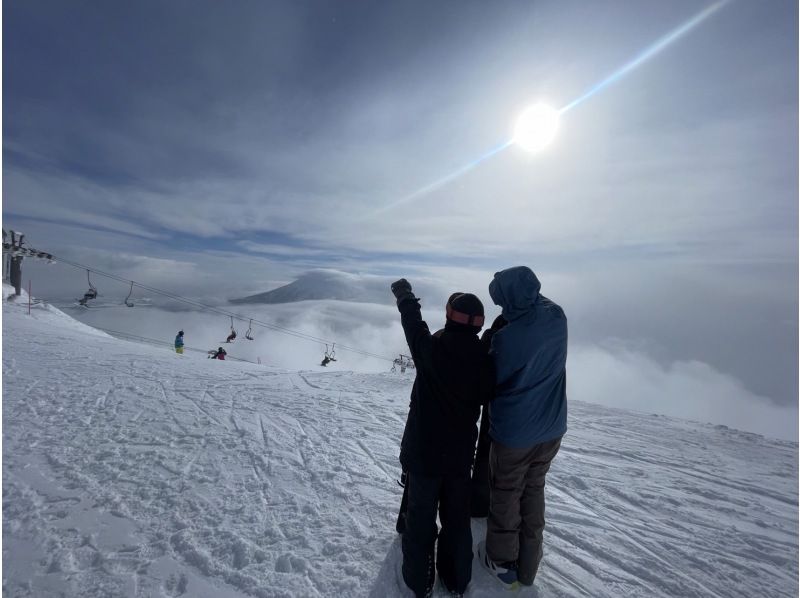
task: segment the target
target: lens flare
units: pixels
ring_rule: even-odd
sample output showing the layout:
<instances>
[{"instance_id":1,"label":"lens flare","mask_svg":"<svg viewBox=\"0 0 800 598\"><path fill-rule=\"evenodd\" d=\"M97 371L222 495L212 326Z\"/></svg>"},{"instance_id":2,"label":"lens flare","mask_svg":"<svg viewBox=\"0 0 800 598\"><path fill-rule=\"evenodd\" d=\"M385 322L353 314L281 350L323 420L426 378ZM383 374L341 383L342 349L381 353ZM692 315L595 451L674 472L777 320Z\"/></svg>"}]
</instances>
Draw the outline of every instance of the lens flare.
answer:
<instances>
[{"instance_id":1,"label":"lens flare","mask_svg":"<svg viewBox=\"0 0 800 598\"><path fill-rule=\"evenodd\" d=\"M559 112L562 114L580 104L609 85L615 82L653 57L707 19L730 2L732 0L720 0L705 9L678 27L674 29L644 50L637 56L591 87L580 96L561 108Z\"/></svg>"},{"instance_id":2,"label":"lens flare","mask_svg":"<svg viewBox=\"0 0 800 598\"><path fill-rule=\"evenodd\" d=\"M552 142L558 130L559 122L559 112L551 107L540 103L529 107L518 117L514 128L513 143L530 152L539 152Z\"/></svg>"},{"instance_id":3,"label":"lens flare","mask_svg":"<svg viewBox=\"0 0 800 598\"><path fill-rule=\"evenodd\" d=\"M647 47L632 59L589 88L582 94L557 111L543 104L532 105L522 113L515 124L513 138L498 145L481 156L450 173L406 196L389 203L367 216L373 216L414 201L446 185L470 171L488 159L499 154L512 145L516 145L528 151L539 152L552 142L558 130L559 117L622 78L664 50L731 2L733 0L718 0Z\"/></svg>"}]
</instances>

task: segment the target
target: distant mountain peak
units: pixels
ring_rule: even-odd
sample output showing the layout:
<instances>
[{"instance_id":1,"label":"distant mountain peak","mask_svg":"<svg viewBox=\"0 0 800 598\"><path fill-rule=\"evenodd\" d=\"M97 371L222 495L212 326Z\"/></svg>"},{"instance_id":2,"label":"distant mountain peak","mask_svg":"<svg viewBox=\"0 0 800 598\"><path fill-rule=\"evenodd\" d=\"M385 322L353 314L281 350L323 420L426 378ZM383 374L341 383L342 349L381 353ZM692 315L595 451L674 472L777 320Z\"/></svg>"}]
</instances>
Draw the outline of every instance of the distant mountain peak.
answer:
<instances>
[{"instance_id":1,"label":"distant mountain peak","mask_svg":"<svg viewBox=\"0 0 800 598\"><path fill-rule=\"evenodd\" d=\"M393 299L389 290L390 280L379 276L371 275L352 274L335 270L317 269L302 274L293 282L269 291L245 297L229 300L233 304L274 304L289 303L310 300L336 300L367 303L388 304Z\"/></svg>"}]
</instances>

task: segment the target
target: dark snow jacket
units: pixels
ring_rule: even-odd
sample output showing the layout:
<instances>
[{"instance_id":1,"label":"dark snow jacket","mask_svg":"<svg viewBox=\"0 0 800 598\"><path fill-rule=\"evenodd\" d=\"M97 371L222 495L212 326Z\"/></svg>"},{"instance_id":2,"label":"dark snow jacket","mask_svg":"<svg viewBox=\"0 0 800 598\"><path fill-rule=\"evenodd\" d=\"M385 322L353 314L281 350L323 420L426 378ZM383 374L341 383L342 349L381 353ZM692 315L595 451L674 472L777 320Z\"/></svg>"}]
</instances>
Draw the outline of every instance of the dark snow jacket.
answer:
<instances>
[{"instance_id":1,"label":"dark snow jacket","mask_svg":"<svg viewBox=\"0 0 800 598\"><path fill-rule=\"evenodd\" d=\"M527 267L515 267L496 273L489 289L492 300L502 308L502 314L508 324L492 336L491 351L496 370L495 398L490 407L491 422L490 433L493 440L512 448L527 448L561 436L567 431L566 369L567 349L567 320L561 307L539 294L540 284L534 273Z\"/></svg>"},{"instance_id":2,"label":"dark snow jacket","mask_svg":"<svg viewBox=\"0 0 800 598\"><path fill-rule=\"evenodd\" d=\"M184 346L184 339L182 335L177 335L174 344L175 348L179 348Z\"/></svg>"},{"instance_id":3,"label":"dark snow jacket","mask_svg":"<svg viewBox=\"0 0 800 598\"><path fill-rule=\"evenodd\" d=\"M405 334L416 368L416 377L412 390L410 408L402 442L400 459L404 470L423 475L433 476L453 474L469 476L473 460L478 431L477 424L481 405L491 398L494 384L493 366L486 349L481 345L475 328L449 321L441 332L432 335L426 323L422 320L419 301L411 295L398 305Z\"/></svg>"}]
</instances>

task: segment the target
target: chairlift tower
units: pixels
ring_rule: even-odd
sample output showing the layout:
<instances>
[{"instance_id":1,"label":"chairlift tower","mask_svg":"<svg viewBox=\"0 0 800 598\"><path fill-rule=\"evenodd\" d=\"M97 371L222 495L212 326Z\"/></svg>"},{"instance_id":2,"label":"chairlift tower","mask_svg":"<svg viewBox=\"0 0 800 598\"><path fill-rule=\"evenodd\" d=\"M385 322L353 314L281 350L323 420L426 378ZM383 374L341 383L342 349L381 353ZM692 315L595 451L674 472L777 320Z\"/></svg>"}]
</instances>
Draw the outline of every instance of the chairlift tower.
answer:
<instances>
[{"instance_id":1,"label":"chairlift tower","mask_svg":"<svg viewBox=\"0 0 800 598\"><path fill-rule=\"evenodd\" d=\"M4 278L8 277L10 284L14 287L16 296L20 296L22 281L21 265L23 257L22 252L24 241L24 235L18 231L10 230L10 237L3 228L3 242L4 264L5 271Z\"/></svg>"},{"instance_id":2,"label":"chairlift tower","mask_svg":"<svg viewBox=\"0 0 800 598\"><path fill-rule=\"evenodd\" d=\"M21 264L24 257L31 257L37 259L43 259L48 261L48 263L52 263L54 259L52 255L23 245L25 235L17 231L11 230L7 233L5 229L2 230L3 240L3 279L8 280L15 289L15 296L21 296L21 291L22 279Z\"/></svg>"}]
</instances>

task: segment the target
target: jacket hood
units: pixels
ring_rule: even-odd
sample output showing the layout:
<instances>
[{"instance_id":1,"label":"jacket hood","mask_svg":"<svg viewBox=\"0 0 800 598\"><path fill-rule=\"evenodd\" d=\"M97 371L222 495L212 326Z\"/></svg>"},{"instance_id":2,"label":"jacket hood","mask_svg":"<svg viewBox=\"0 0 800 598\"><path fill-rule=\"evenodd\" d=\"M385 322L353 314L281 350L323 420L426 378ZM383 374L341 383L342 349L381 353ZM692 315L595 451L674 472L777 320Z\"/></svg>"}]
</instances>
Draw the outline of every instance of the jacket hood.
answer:
<instances>
[{"instance_id":1,"label":"jacket hood","mask_svg":"<svg viewBox=\"0 0 800 598\"><path fill-rule=\"evenodd\" d=\"M495 273L494 278L489 286L489 293L494 303L502 308L502 313L506 320L511 321L518 318L531 310L538 297L541 285L538 279L531 269L525 266L518 266Z\"/></svg>"}]
</instances>

